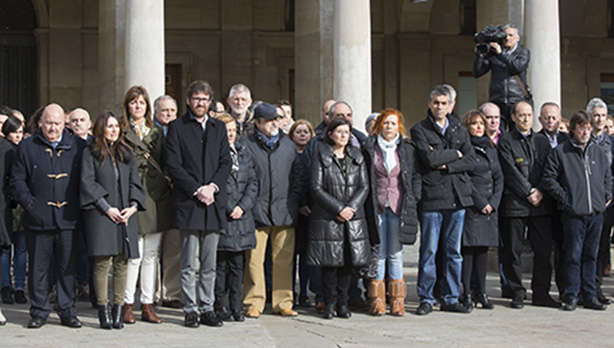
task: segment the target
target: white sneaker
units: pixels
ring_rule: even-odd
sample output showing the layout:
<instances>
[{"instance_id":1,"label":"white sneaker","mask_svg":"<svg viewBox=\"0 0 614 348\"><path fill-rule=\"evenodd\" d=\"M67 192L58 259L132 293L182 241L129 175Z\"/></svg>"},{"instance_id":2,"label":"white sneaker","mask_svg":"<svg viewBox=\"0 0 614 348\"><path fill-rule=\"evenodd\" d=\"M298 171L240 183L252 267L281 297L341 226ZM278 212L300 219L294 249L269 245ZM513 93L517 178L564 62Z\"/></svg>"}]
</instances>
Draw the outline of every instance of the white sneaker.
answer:
<instances>
[{"instance_id":1,"label":"white sneaker","mask_svg":"<svg viewBox=\"0 0 614 348\"><path fill-rule=\"evenodd\" d=\"M5 325L7 321L4 315L3 314L1 308L0 311L0 325Z\"/></svg>"}]
</instances>

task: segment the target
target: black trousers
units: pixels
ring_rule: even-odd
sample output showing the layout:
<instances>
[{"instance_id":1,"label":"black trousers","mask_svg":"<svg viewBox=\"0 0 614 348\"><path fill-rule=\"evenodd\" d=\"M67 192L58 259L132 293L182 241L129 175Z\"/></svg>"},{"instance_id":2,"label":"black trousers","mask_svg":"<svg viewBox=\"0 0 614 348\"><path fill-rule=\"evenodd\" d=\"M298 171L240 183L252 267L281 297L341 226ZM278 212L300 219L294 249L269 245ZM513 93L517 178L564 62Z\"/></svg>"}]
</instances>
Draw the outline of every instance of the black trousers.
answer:
<instances>
[{"instance_id":1,"label":"black trousers","mask_svg":"<svg viewBox=\"0 0 614 348\"><path fill-rule=\"evenodd\" d=\"M552 250L551 216L534 216L532 217L511 217L503 218L502 234L503 238L505 259L504 266L504 272L509 284L509 288L515 293L521 292L526 294L526 290L522 284L522 273L521 256L525 229L528 228L530 244L534 254L533 271L531 286L534 298L548 295L550 288L552 273L553 268L550 261Z\"/></svg>"},{"instance_id":2,"label":"black trousers","mask_svg":"<svg viewBox=\"0 0 614 348\"><path fill-rule=\"evenodd\" d=\"M464 294L470 295L470 290L474 290L477 294L485 294L486 273L488 254L488 247L484 246L476 246L474 247L463 247L461 251L463 257L462 274L462 281L464 290ZM474 279L477 287L472 289L471 285L472 279Z\"/></svg>"},{"instance_id":3,"label":"black trousers","mask_svg":"<svg viewBox=\"0 0 614 348\"><path fill-rule=\"evenodd\" d=\"M217 256L215 288L215 309L218 310L228 306L231 311L240 311L242 307L243 285L244 261L244 252L218 251ZM228 295L228 301L225 299Z\"/></svg>"},{"instance_id":4,"label":"black trousers","mask_svg":"<svg viewBox=\"0 0 614 348\"><path fill-rule=\"evenodd\" d=\"M606 210L604 214L604 219L603 226L600 238L596 269L596 286L598 295L601 296L602 294L601 286L603 283L604 272L606 267L610 262L610 254L611 232L614 225L614 205L610 205Z\"/></svg>"},{"instance_id":5,"label":"black trousers","mask_svg":"<svg viewBox=\"0 0 614 348\"><path fill-rule=\"evenodd\" d=\"M58 313L60 317L65 318L76 315L75 300L75 267L74 260L76 253L75 235L72 230L38 231L26 230L26 241L29 261L28 270L28 288L31 302L30 313L32 317L36 316L47 319L51 309L49 300L50 288L50 280L52 258L55 258L55 270L57 278L56 284Z\"/></svg>"},{"instance_id":6,"label":"black trousers","mask_svg":"<svg viewBox=\"0 0 614 348\"><path fill-rule=\"evenodd\" d=\"M565 265L565 255L563 247L564 243L564 239L563 226L561 220L561 211L556 210L552 217L552 236L554 243L554 262L555 282L561 299L564 293L565 285L565 276L566 272Z\"/></svg>"},{"instance_id":7,"label":"black trousers","mask_svg":"<svg viewBox=\"0 0 614 348\"><path fill-rule=\"evenodd\" d=\"M347 305L348 301L348 290L351 282L352 268L350 262L345 262L344 266L340 267L322 267L322 284L323 296L325 304L335 304L338 306Z\"/></svg>"}]
</instances>

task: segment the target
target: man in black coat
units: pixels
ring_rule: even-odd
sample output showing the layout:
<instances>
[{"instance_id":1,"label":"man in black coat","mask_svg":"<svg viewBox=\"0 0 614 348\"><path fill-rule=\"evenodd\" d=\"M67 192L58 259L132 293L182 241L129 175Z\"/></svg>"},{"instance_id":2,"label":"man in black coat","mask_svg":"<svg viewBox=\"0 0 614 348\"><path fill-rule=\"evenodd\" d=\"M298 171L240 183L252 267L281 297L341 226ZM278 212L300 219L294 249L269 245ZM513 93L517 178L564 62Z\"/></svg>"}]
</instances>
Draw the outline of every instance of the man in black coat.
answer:
<instances>
[{"instance_id":1,"label":"man in black coat","mask_svg":"<svg viewBox=\"0 0 614 348\"><path fill-rule=\"evenodd\" d=\"M173 227L180 230L181 246L181 278L185 317L184 325L188 327L199 327L198 310L201 314L200 322L209 326L222 326L222 322L213 312L216 265L216 257L220 230L227 226L225 211L227 201L226 183L229 176L232 162L230 154L225 124L219 120L211 118L207 114L213 95L212 87L206 81L193 81L187 89L187 113L169 124L166 146L166 159L167 169L174 182L172 198L173 220ZM200 263L198 289L196 286L195 260L197 248Z\"/></svg>"},{"instance_id":2,"label":"man in black coat","mask_svg":"<svg viewBox=\"0 0 614 348\"><path fill-rule=\"evenodd\" d=\"M74 276L75 239L74 230L81 227L80 215L79 190L81 154L86 142L80 138L64 130L65 115L62 107L56 104L50 104L44 110L39 123L39 129L30 137L23 140L19 145L11 174L9 185L9 193L25 210L23 223L26 233L26 240L29 259L28 284L31 301L29 328L39 328L44 325L50 312L50 294L49 278L51 274L51 261L55 259L55 270L57 278L57 306L62 325L75 328L83 326L76 315Z\"/></svg>"},{"instance_id":3,"label":"man in black coat","mask_svg":"<svg viewBox=\"0 0 614 348\"><path fill-rule=\"evenodd\" d=\"M476 53L473 63L473 77L478 78L491 71L491 77L489 91L489 100L499 106L502 116L502 128L508 127L508 131L513 129L513 121L511 118L511 109L514 104L520 101L527 100L523 89L526 89L526 73L529 65L530 57L530 51L519 43L520 39L518 29L514 26L510 24L503 27L507 35L502 48L498 42L490 42L490 50L484 54L480 54L476 49Z\"/></svg>"},{"instance_id":4,"label":"man in black coat","mask_svg":"<svg viewBox=\"0 0 614 348\"><path fill-rule=\"evenodd\" d=\"M551 222L552 206L551 197L545 192L541 178L546 159L551 150L546 138L532 131L533 110L529 102L518 102L512 110L512 116L516 127L502 137L498 146L500 162L504 175L504 191L500 210L501 226L501 233L505 255L504 270L512 297L511 308L523 308L523 301L526 296L526 290L522 284L521 256L525 230L528 226L530 244L534 253L533 272L531 287L533 291L532 305L552 307L561 307L549 294L552 271L552 266L550 261L552 249L552 239Z\"/></svg>"},{"instance_id":5,"label":"man in black coat","mask_svg":"<svg viewBox=\"0 0 614 348\"><path fill-rule=\"evenodd\" d=\"M452 100L449 89L442 85L434 87L429 96L429 110L426 118L411 129L411 137L416 147L422 178L422 199L419 206L419 215L421 227L421 243L417 289L421 303L415 314L425 315L430 313L435 302L434 290L437 277L435 258L441 239L447 241L443 247L443 264L446 269L441 273L445 276L441 281L442 310L465 313L470 310L459 303L462 258L460 250L465 208L473 205L470 180L468 173L475 167L475 153L467 131L456 118L449 115L449 106Z\"/></svg>"}]
</instances>

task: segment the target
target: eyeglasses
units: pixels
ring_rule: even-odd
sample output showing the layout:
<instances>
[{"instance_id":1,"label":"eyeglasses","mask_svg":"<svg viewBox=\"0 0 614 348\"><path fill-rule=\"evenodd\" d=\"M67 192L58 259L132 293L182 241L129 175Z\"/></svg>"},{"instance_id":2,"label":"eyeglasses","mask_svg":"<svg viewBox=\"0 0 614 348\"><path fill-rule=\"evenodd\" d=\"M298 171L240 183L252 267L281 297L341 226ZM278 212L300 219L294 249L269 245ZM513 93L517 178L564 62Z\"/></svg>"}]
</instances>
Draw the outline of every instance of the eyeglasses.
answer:
<instances>
[{"instance_id":1,"label":"eyeglasses","mask_svg":"<svg viewBox=\"0 0 614 348\"><path fill-rule=\"evenodd\" d=\"M190 98L193 102L200 103L205 103L211 101L211 98L202 98L194 97L190 97Z\"/></svg>"}]
</instances>

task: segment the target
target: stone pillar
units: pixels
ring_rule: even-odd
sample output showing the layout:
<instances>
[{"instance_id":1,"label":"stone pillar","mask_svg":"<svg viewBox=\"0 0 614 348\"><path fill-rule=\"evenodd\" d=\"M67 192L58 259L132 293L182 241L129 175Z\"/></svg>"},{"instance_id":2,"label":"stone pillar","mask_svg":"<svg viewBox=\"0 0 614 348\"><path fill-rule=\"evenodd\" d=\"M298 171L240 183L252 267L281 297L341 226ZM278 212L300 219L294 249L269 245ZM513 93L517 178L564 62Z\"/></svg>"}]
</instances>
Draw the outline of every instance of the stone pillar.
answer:
<instances>
[{"instance_id":1,"label":"stone pillar","mask_svg":"<svg viewBox=\"0 0 614 348\"><path fill-rule=\"evenodd\" d=\"M370 0L334 0L333 14L334 80L333 85L334 99L347 101L353 108L353 123L355 127L364 130L364 121L372 111L371 50Z\"/></svg>"},{"instance_id":2,"label":"stone pillar","mask_svg":"<svg viewBox=\"0 0 614 348\"><path fill-rule=\"evenodd\" d=\"M525 42L527 47L531 52L531 60L528 72L527 78L533 94L535 110L534 115L534 129L538 131L541 127L537 118L541 104L545 102L554 102L560 105L561 97L561 78L559 20L559 5L558 0L525 0Z\"/></svg>"},{"instance_id":3,"label":"stone pillar","mask_svg":"<svg viewBox=\"0 0 614 348\"><path fill-rule=\"evenodd\" d=\"M164 94L165 51L164 46L164 0L156 0L141 1L133 0L126 0L126 25L125 48L125 90L134 85L143 85L147 90L152 102L157 97Z\"/></svg>"}]
</instances>

